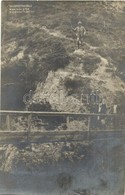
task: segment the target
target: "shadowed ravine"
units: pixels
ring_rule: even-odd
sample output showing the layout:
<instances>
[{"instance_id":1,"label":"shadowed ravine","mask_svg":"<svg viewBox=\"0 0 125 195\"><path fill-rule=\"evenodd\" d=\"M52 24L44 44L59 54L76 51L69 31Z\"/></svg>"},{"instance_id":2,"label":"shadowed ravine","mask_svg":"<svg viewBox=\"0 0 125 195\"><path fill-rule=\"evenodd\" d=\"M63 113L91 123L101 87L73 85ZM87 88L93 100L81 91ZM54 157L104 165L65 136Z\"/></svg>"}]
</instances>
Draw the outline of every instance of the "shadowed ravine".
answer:
<instances>
[{"instance_id":1,"label":"shadowed ravine","mask_svg":"<svg viewBox=\"0 0 125 195\"><path fill-rule=\"evenodd\" d=\"M18 194L31 195L60 195L58 194L72 195L79 194L79 192L84 195L123 195L124 173L124 167L125 157L124 150L125 144L123 144L124 138L116 138L108 139L108 136L107 139L103 139L99 138L98 140L92 142L91 147L83 160L74 160L73 162L65 161L54 164L56 165L42 166L40 167L40 171L30 170L24 170L18 166L10 173L0 173L0 193Z\"/></svg>"}]
</instances>

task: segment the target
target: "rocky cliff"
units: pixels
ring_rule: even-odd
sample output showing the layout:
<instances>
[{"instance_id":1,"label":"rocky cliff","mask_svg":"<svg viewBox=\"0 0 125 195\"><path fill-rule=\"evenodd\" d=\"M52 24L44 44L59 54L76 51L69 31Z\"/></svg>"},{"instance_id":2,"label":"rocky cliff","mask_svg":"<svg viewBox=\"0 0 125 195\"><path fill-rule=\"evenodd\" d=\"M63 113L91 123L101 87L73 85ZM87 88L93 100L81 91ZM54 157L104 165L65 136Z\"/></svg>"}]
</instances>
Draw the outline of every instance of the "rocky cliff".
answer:
<instances>
[{"instance_id":1,"label":"rocky cliff","mask_svg":"<svg viewBox=\"0 0 125 195\"><path fill-rule=\"evenodd\" d=\"M88 109L85 101L81 105L81 93L85 96L93 90L99 90L101 96L105 98L109 108L111 103L117 100L117 103L124 105L125 87L125 54L124 56L125 46L124 39L125 33L124 29L125 23L124 19L125 6L125 2L95 2L93 5L93 2L75 2L44 3L45 2L34 5L33 10L36 14L18 15L16 17L8 12L3 13L4 23L3 21L2 53L2 89L3 93L2 100L2 108L9 107L12 109L20 109L25 106L22 101L22 96L31 89L34 91L33 100L34 108L35 110L35 104L45 104L46 100L49 103L52 110L78 112L88 111ZM76 26L80 19L83 23L87 32L84 38L84 44L82 48L77 51L75 34L73 33L72 28ZM6 98L9 94L10 98Z\"/></svg>"}]
</instances>

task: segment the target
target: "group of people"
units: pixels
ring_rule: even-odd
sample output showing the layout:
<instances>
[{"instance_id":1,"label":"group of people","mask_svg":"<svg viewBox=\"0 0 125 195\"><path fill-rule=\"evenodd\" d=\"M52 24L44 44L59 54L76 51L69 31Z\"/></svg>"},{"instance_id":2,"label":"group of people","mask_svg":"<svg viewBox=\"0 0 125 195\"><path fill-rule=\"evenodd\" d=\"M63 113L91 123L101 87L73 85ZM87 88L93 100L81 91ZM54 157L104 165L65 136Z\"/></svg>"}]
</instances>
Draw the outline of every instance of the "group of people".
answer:
<instances>
[{"instance_id":1,"label":"group of people","mask_svg":"<svg viewBox=\"0 0 125 195\"><path fill-rule=\"evenodd\" d=\"M94 114L96 114L91 116L91 120L90 125L92 129L97 129L95 128L104 129L106 128L107 119L112 121L110 121L110 125L111 123L112 122L116 126L118 125L118 121L115 120L119 118L115 117L109 117L109 118L105 115L108 114L118 114L119 112L119 105L115 102L111 104L110 108L108 107L107 106L106 100L103 98L99 96L98 89L96 92L92 91L87 97L87 103L90 110L90 113ZM97 115L98 114L100 115Z\"/></svg>"},{"instance_id":2,"label":"group of people","mask_svg":"<svg viewBox=\"0 0 125 195\"><path fill-rule=\"evenodd\" d=\"M100 116L93 115L91 118L91 124L90 124L92 128L96 128L99 127L100 129L105 128L106 122L106 118L105 114L107 113L107 106L105 100L102 100L102 102L93 104L94 103L90 103L90 109L91 113L100 114L98 115ZM100 115L101 113L102 115L101 117Z\"/></svg>"}]
</instances>

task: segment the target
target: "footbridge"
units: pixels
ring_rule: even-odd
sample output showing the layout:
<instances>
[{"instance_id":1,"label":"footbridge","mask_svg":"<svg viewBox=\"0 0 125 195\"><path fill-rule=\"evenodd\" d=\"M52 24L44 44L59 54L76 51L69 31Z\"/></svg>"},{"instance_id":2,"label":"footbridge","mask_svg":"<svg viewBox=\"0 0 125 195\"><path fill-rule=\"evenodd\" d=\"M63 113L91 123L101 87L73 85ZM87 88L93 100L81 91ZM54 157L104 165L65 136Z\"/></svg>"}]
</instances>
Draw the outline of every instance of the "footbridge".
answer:
<instances>
[{"instance_id":1,"label":"footbridge","mask_svg":"<svg viewBox=\"0 0 125 195\"><path fill-rule=\"evenodd\" d=\"M20 111L0 110L0 120L1 124L0 129L0 144L13 143L18 143L27 142L34 143L57 142L64 142L68 141L71 142L76 141L78 142L85 141L87 142L96 139L102 140L107 139L112 139L115 137L120 139L125 140L125 114L110 114L88 113L54 112L50 112L28 111Z\"/></svg>"}]
</instances>

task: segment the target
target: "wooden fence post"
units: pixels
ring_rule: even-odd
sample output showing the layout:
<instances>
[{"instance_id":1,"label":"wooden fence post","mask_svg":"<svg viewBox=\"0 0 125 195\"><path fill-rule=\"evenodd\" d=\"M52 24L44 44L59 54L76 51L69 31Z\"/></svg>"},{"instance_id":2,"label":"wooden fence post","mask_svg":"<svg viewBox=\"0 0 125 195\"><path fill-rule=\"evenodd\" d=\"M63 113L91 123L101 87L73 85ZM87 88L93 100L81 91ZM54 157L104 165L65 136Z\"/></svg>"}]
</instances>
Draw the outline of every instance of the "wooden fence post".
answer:
<instances>
[{"instance_id":1,"label":"wooden fence post","mask_svg":"<svg viewBox=\"0 0 125 195\"><path fill-rule=\"evenodd\" d=\"M29 133L31 129L31 124L32 114L29 114L28 117L28 127L27 136L27 140L29 140Z\"/></svg>"},{"instance_id":2,"label":"wooden fence post","mask_svg":"<svg viewBox=\"0 0 125 195\"><path fill-rule=\"evenodd\" d=\"M91 123L91 116L88 116L88 131L90 131Z\"/></svg>"},{"instance_id":3,"label":"wooden fence post","mask_svg":"<svg viewBox=\"0 0 125 195\"><path fill-rule=\"evenodd\" d=\"M10 119L10 115L8 113L6 116L6 124L7 130L9 130L10 132L11 128L10 130L11 126Z\"/></svg>"},{"instance_id":4,"label":"wooden fence post","mask_svg":"<svg viewBox=\"0 0 125 195\"><path fill-rule=\"evenodd\" d=\"M70 119L68 115L66 119L67 127L69 127L70 121Z\"/></svg>"},{"instance_id":5,"label":"wooden fence post","mask_svg":"<svg viewBox=\"0 0 125 195\"><path fill-rule=\"evenodd\" d=\"M28 131L32 130L31 129L31 124L32 114L29 114L28 117Z\"/></svg>"}]
</instances>

